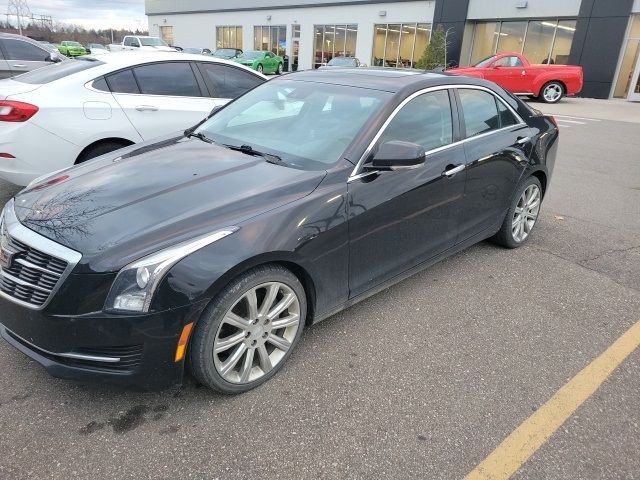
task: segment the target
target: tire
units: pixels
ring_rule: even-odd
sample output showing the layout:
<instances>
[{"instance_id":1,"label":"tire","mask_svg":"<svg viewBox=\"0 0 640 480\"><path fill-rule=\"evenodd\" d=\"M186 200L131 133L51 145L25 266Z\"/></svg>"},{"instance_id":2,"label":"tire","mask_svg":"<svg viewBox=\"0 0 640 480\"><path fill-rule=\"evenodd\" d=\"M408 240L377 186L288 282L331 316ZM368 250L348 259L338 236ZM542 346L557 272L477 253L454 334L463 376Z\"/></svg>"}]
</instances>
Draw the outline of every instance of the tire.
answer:
<instances>
[{"instance_id":1,"label":"tire","mask_svg":"<svg viewBox=\"0 0 640 480\"><path fill-rule=\"evenodd\" d=\"M256 67L257 72L262 74L264 69L263 70L263 66L261 64L257 64L259 65Z\"/></svg>"},{"instance_id":2,"label":"tire","mask_svg":"<svg viewBox=\"0 0 640 480\"><path fill-rule=\"evenodd\" d=\"M84 150L80 155L76 161L76 164L79 164L91 159L95 158L99 156L125 147L131 144L126 143L114 141L104 141L96 144Z\"/></svg>"},{"instance_id":3,"label":"tire","mask_svg":"<svg viewBox=\"0 0 640 480\"><path fill-rule=\"evenodd\" d=\"M283 71L283 64L281 63L279 63L277 67L276 74L278 75L282 75Z\"/></svg>"},{"instance_id":4,"label":"tire","mask_svg":"<svg viewBox=\"0 0 640 480\"><path fill-rule=\"evenodd\" d=\"M546 103L553 104L559 102L563 97L565 93L564 86L560 82L556 81L550 81L543 86L540 92L539 98Z\"/></svg>"},{"instance_id":5,"label":"tire","mask_svg":"<svg viewBox=\"0 0 640 480\"><path fill-rule=\"evenodd\" d=\"M277 265L266 265L249 270L225 288L207 307L196 325L189 348L188 363L190 371L199 382L222 394L236 394L248 391L267 381L281 369L300 339L305 323L307 308L305 291L297 277L284 267ZM250 305L251 291L255 294L253 316ZM287 307L278 312L279 307L285 304L295 297ZM268 318L267 312L275 314ZM272 287L276 293L270 295Z\"/></svg>"},{"instance_id":6,"label":"tire","mask_svg":"<svg viewBox=\"0 0 640 480\"><path fill-rule=\"evenodd\" d=\"M507 213L499 231L490 239L494 242L507 248L518 248L527 242L537 222L539 214L542 198L542 188L539 180L534 175L522 180L516 189ZM530 206L526 206L528 192L533 192L530 201ZM516 232L516 224L517 220L520 228Z\"/></svg>"}]
</instances>

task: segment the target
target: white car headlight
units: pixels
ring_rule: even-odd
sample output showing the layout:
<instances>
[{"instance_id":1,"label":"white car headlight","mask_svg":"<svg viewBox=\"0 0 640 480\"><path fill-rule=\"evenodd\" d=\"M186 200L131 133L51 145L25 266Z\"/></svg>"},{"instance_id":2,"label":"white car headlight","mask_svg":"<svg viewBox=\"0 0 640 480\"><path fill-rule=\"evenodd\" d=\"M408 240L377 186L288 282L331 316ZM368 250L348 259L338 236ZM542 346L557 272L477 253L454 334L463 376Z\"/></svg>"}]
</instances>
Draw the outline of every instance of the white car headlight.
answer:
<instances>
[{"instance_id":1,"label":"white car headlight","mask_svg":"<svg viewBox=\"0 0 640 480\"><path fill-rule=\"evenodd\" d=\"M229 227L201 236L154 253L125 266L118 274L111 288L105 304L105 310L136 312L148 312L155 290L164 276L173 265L188 255L237 231L239 227Z\"/></svg>"}]
</instances>

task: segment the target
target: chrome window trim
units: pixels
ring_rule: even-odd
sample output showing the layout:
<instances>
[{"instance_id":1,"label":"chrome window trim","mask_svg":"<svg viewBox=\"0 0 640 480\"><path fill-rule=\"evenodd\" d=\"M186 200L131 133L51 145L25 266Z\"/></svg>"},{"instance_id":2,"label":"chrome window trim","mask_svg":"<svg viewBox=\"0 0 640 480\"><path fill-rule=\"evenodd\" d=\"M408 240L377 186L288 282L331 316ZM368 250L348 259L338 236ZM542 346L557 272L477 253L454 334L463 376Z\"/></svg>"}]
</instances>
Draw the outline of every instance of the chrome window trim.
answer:
<instances>
[{"instance_id":1,"label":"chrome window trim","mask_svg":"<svg viewBox=\"0 0 640 480\"><path fill-rule=\"evenodd\" d=\"M522 118L511 105L506 102L497 94L489 88L477 85L470 85L454 84L452 85L442 85L430 87L417 91L406 98L399 104L389 116L372 140L352 171L348 179L349 183L370 174L375 173L375 171L364 172L361 170L365 160L370 154L376 144L390 123L404 106L412 100L424 94L436 91L454 89L472 89L485 91L491 94L499 101L506 106L519 123L505 127L462 139L425 152L426 156L466 143L466 142L518 127L527 126L526 122Z\"/></svg>"},{"instance_id":2,"label":"chrome window trim","mask_svg":"<svg viewBox=\"0 0 640 480\"><path fill-rule=\"evenodd\" d=\"M51 290L47 299L42 305L38 306L32 304L13 297L0 290L0 297L4 298L12 302L33 310L43 310L50 302L54 296L71 272L82 258L82 254L57 243L29 229L20 223L15 213L14 204L14 200L10 200L4 208L2 216L2 223L8 234L13 238L48 255L61 259L67 262L67 266L63 273L60 275L56 284ZM5 274L0 267L0 276Z\"/></svg>"}]
</instances>

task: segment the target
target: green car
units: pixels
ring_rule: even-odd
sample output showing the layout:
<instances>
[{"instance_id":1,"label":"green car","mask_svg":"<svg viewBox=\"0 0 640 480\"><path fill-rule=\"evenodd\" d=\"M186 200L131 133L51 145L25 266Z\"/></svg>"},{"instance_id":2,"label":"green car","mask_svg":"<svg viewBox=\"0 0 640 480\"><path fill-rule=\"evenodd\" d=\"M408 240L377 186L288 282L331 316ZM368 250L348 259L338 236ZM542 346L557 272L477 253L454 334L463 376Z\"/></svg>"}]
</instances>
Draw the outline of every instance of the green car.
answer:
<instances>
[{"instance_id":1,"label":"green car","mask_svg":"<svg viewBox=\"0 0 640 480\"><path fill-rule=\"evenodd\" d=\"M64 55L70 57L75 57L87 54L86 50L79 42L71 41L62 41L58 47L59 52Z\"/></svg>"},{"instance_id":2,"label":"green car","mask_svg":"<svg viewBox=\"0 0 640 480\"><path fill-rule=\"evenodd\" d=\"M269 51L263 51L249 50L251 51L246 51L233 58L233 61L249 67L261 73L275 73L279 75L282 74L284 61L282 57L276 55Z\"/></svg>"}]
</instances>

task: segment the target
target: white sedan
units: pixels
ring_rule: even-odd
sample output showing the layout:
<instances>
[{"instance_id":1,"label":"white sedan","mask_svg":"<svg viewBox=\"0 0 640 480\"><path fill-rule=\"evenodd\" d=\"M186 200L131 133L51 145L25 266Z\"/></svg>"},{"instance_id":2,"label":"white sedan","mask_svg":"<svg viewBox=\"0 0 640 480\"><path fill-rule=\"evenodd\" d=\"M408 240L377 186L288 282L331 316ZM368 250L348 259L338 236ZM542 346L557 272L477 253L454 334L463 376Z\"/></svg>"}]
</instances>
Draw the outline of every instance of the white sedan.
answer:
<instances>
[{"instance_id":1,"label":"white sedan","mask_svg":"<svg viewBox=\"0 0 640 480\"><path fill-rule=\"evenodd\" d=\"M143 53L123 52L51 65L7 80L0 80L0 177L18 185L25 185L41 175L73 165L128 145L188 128L205 118L213 108L224 104L266 80L264 76L239 64L221 59L178 53Z\"/></svg>"}]
</instances>

